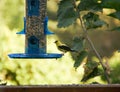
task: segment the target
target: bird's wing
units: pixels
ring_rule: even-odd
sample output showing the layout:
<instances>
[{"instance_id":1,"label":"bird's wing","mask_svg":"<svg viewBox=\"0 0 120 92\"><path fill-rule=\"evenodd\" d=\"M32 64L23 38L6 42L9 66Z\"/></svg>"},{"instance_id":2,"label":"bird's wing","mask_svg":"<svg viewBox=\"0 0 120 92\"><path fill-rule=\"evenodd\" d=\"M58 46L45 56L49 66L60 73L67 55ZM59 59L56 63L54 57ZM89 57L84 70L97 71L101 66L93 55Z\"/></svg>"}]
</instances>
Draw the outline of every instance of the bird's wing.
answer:
<instances>
[{"instance_id":1,"label":"bird's wing","mask_svg":"<svg viewBox=\"0 0 120 92\"><path fill-rule=\"evenodd\" d=\"M62 49L66 51L71 51L71 50L68 46L62 45L57 47L60 49Z\"/></svg>"}]
</instances>

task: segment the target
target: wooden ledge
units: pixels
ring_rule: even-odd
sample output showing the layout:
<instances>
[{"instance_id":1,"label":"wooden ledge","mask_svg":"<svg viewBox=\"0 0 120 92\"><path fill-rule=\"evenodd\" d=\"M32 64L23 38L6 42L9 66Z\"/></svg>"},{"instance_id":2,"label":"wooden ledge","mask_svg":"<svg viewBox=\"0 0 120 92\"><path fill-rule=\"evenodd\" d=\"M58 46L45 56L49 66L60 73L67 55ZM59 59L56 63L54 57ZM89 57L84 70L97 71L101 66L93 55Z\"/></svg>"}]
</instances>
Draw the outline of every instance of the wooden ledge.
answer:
<instances>
[{"instance_id":1,"label":"wooden ledge","mask_svg":"<svg viewBox=\"0 0 120 92\"><path fill-rule=\"evenodd\" d=\"M111 84L107 85L93 84L95 85L91 84L93 85L32 85L28 86L30 85L20 86L0 86L0 92L120 92L120 85L118 84Z\"/></svg>"}]
</instances>

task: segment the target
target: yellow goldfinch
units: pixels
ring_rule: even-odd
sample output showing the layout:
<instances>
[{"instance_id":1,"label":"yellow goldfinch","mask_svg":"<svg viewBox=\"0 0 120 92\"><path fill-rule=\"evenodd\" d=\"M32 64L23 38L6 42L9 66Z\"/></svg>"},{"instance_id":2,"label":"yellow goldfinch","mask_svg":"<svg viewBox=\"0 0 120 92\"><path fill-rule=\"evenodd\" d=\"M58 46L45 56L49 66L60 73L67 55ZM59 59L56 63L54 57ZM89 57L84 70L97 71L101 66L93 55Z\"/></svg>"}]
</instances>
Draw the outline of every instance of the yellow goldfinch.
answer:
<instances>
[{"instance_id":1,"label":"yellow goldfinch","mask_svg":"<svg viewBox=\"0 0 120 92\"><path fill-rule=\"evenodd\" d=\"M67 51L74 52L78 52L74 50L73 50L69 47L63 44L59 41L55 41L54 43L55 43L58 49L64 53L69 52Z\"/></svg>"}]
</instances>

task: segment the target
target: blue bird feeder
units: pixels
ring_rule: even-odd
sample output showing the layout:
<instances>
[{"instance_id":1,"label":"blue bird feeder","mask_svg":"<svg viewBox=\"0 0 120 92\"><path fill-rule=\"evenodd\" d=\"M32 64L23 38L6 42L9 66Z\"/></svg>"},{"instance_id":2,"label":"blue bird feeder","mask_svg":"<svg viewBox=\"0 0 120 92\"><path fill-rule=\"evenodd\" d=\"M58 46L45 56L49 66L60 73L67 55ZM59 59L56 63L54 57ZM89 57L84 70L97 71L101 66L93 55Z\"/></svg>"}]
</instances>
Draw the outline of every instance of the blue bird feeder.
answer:
<instances>
[{"instance_id":1,"label":"blue bird feeder","mask_svg":"<svg viewBox=\"0 0 120 92\"><path fill-rule=\"evenodd\" d=\"M8 56L11 58L16 58L20 59L18 58L25 59L44 59L51 58L49 59L54 58L59 58L63 56L63 54L53 53L46 53L46 35L54 34L54 33L48 30L48 17L46 15L46 10L47 0L26 0L26 17L24 19L24 29L16 34L24 34L25 36L25 53L19 53L9 54Z\"/></svg>"}]
</instances>

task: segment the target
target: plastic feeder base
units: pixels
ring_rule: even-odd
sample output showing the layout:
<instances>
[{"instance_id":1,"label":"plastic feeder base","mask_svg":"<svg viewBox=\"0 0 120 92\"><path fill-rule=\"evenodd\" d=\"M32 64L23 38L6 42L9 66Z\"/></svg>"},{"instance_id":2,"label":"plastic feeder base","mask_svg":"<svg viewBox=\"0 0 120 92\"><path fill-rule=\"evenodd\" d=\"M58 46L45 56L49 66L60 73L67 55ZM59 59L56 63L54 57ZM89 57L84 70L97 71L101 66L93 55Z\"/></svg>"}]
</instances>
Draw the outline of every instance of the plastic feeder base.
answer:
<instances>
[{"instance_id":1,"label":"plastic feeder base","mask_svg":"<svg viewBox=\"0 0 120 92\"><path fill-rule=\"evenodd\" d=\"M33 54L19 53L14 53L16 54L11 54L7 55L11 58L22 59L49 59L60 58L64 55L62 54L51 53L39 54Z\"/></svg>"}]
</instances>

